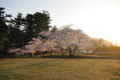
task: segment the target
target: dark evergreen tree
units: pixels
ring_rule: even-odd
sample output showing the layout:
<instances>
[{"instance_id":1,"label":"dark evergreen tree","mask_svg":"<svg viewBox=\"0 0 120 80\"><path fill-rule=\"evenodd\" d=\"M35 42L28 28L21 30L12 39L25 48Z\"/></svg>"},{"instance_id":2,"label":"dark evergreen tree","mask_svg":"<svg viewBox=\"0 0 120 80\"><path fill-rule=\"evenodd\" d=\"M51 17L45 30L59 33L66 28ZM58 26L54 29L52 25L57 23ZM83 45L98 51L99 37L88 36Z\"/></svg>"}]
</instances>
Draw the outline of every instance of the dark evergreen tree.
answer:
<instances>
[{"instance_id":1,"label":"dark evergreen tree","mask_svg":"<svg viewBox=\"0 0 120 80\"><path fill-rule=\"evenodd\" d=\"M54 33L59 30L57 28L55 25L53 28L52 26L51 32Z\"/></svg>"},{"instance_id":2,"label":"dark evergreen tree","mask_svg":"<svg viewBox=\"0 0 120 80\"><path fill-rule=\"evenodd\" d=\"M6 17L5 12L3 7L0 7L0 55L3 54L7 54L8 44L7 46L8 36L7 38L8 34L8 26L6 24L7 19L6 21L6 19L7 15Z\"/></svg>"},{"instance_id":3,"label":"dark evergreen tree","mask_svg":"<svg viewBox=\"0 0 120 80\"><path fill-rule=\"evenodd\" d=\"M21 47L26 44L30 41L33 39L31 38L37 37L40 32L45 30L49 30L50 26L49 25L51 20L50 19L49 13L46 11L42 11L44 12L37 12L34 14L28 14L24 17L23 18L21 13L18 13L17 17L13 19L11 19L11 22L9 24L9 34L11 45L11 47Z\"/></svg>"},{"instance_id":4,"label":"dark evergreen tree","mask_svg":"<svg viewBox=\"0 0 120 80\"><path fill-rule=\"evenodd\" d=\"M13 47L20 47L24 45L25 34L24 25L24 18L23 18L21 13L18 13L17 17L13 19L11 19L11 22L9 24L9 36L11 44L10 46Z\"/></svg>"},{"instance_id":5,"label":"dark evergreen tree","mask_svg":"<svg viewBox=\"0 0 120 80\"><path fill-rule=\"evenodd\" d=\"M33 14L27 14L25 21L26 21L25 24L26 24L25 27L27 37L28 37L26 41L28 42L28 41L32 40L33 37L37 37L38 36L38 32L39 34L40 32L46 30L50 30L48 29L52 26L49 26L51 20L50 19L49 13L46 11L42 11L44 12L36 12L36 13L32 15Z\"/></svg>"}]
</instances>

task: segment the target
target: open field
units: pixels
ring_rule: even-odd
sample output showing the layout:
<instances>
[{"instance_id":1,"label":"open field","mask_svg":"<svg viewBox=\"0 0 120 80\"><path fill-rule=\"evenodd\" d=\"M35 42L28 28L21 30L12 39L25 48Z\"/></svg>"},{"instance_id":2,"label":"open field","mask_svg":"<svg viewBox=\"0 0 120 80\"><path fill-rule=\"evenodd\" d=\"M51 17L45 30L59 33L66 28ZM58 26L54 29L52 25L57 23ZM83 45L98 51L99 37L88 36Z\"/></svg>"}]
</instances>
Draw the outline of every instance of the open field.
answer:
<instances>
[{"instance_id":1,"label":"open field","mask_svg":"<svg viewBox=\"0 0 120 80\"><path fill-rule=\"evenodd\" d=\"M77 59L73 58L14 58L12 59L0 59L0 80L120 80L120 59L86 59L82 58Z\"/></svg>"}]
</instances>

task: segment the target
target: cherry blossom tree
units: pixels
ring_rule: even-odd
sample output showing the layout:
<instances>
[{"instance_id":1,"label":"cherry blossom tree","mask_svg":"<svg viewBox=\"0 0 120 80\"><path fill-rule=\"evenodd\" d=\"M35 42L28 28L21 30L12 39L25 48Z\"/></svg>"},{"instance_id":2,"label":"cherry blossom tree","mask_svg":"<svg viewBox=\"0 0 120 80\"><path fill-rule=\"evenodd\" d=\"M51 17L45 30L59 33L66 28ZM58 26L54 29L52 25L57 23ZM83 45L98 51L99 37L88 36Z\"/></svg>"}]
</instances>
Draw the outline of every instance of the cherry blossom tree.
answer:
<instances>
[{"instance_id":1,"label":"cherry blossom tree","mask_svg":"<svg viewBox=\"0 0 120 80\"><path fill-rule=\"evenodd\" d=\"M52 36L52 37L56 43L58 48L61 50L62 55L64 55L65 52L69 53L69 54L71 57L74 53L75 55L76 50L81 48L82 47L84 46L82 45L86 46L85 43L87 44L86 41L90 40L90 37L89 37L85 34L81 31L83 30L74 30L69 27L71 26L67 26L63 28L64 29L59 30L53 35Z\"/></svg>"}]
</instances>

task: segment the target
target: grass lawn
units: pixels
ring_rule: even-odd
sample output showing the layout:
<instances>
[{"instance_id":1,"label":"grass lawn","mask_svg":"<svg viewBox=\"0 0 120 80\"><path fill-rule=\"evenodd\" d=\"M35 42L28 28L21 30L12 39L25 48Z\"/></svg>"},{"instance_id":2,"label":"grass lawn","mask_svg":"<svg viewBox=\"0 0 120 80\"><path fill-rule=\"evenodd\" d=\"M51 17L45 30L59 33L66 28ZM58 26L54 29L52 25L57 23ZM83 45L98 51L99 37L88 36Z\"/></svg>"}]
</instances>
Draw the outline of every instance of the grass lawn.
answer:
<instances>
[{"instance_id":1,"label":"grass lawn","mask_svg":"<svg viewBox=\"0 0 120 80\"><path fill-rule=\"evenodd\" d=\"M12 58L10 59L0 59L0 80L120 80L120 59L85 59L81 58L77 59L73 58L74 59L70 58Z\"/></svg>"}]
</instances>

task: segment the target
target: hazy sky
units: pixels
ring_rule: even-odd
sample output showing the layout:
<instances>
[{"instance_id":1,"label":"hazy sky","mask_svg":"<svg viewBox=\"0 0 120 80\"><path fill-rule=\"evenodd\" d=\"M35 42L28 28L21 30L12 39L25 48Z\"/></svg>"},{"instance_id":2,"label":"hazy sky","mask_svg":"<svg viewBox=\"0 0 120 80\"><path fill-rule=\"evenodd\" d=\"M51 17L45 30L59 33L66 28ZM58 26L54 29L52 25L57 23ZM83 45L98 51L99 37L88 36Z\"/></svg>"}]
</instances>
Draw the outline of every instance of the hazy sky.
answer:
<instances>
[{"instance_id":1,"label":"hazy sky","mask_svg":"<svg viewBox=\"0 0 120 80\"><path fill-rule=\"evenodd\" d=\"M36 13L34 12L39 11L41 12L43 10L49 11L52 20L54 20L51 23L52 26L55 25L59 27L60 27L63 25L73 24L74 26L74 28L79 28L81 29L90 36L95 38L99 38L100 37L114 42L119 40L120 42L120 0L0 0L0 6L5 7L6 9L6 13L10 13L14 15L14 16L19 12L23 13L25 15L28 13Z\"/></svg>"}]
</instances>

